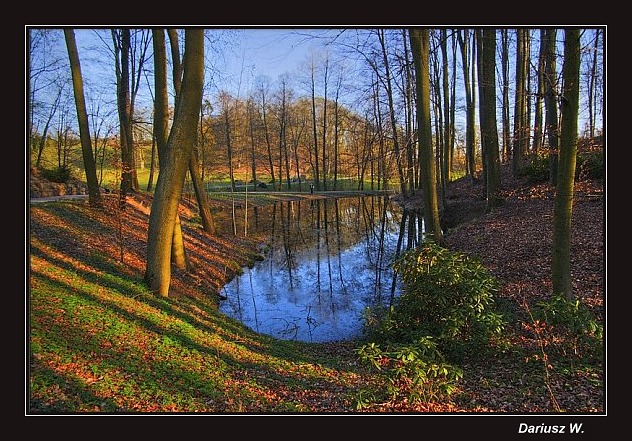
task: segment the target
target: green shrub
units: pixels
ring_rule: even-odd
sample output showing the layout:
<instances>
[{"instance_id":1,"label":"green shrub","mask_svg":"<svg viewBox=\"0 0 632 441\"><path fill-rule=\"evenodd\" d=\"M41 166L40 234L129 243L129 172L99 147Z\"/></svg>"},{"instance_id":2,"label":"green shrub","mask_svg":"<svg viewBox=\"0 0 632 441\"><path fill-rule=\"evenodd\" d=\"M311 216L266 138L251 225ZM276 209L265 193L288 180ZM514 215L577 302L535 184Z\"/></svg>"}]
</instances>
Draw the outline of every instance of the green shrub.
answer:
<instances>
[{"instance_id":1,"label":"green shrub","mask_svg":"<svg viewBox=\"0 0 632 441\"><path fill-rule=\"evenodd\" d=\"M386 384L386 388L375 390L364 390L360 392L357 401L357 408L367 407L369 403L387 399L394 400L405 398L411 403L435 401L451 394L456 390L455 383L462 378L463 374L461 369L446 363L443 357L430 337L421 337L415 342L405 345L392 345L385 351L377 343L371 343L364 345L357 351L361 361L375 369L382 374Z\"/></svg>"},{"instance_id":2,"label":"green shrub","mask_svg":"<svg viewBox=\"0 0 632 441\"><path fill-rule=\"evenodd\" d=\"M591 311L578 299L569 299L562 295L554 295L550 299L538 303L533 312L533 319L546 323L550 333L554 333L556 338L550 336L549 340L557 342L556 347L564 355L580 356L586 354L601 356L603 348L603 327L595 318Z\"/></svg>"},{"instance_id":3,"label":"green shrub","mask_svg":"<svg viewBox=\"0 0 632 441\"><path fill-rule=\"evenodd\" d=\"M404 342L416 341L420 337L430 336L436 339L439 349L452 357L461 356L473 349L479 349L488 345L492 336L499 336L504 326L503 316L495 311L494 296L499 288L498 282L482 264L479 260L461 253L454 252L427 241L424 245L404 253L394 262L393 267L402 278L404 285L403 293L396 300L394 306L387 310L376 310L373 316L368 315L368 335L379 341Z\"/></svg>"}]
</instances>

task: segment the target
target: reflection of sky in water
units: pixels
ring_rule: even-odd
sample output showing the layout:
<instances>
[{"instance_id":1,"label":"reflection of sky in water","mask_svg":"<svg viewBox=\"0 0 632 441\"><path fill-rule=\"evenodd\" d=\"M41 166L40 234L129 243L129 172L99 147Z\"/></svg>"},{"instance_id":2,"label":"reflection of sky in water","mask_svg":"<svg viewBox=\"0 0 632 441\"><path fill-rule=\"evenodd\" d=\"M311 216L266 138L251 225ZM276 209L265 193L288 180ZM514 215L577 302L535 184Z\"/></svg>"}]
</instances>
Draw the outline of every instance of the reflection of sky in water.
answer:
<instances>
[{"instance_id":1,"label":"reflection of sky in water","mask_svg":"<svg viewBox=\"0 0 632 441\"><path fill-rule=\"evenodd\" d=\"M239 320L253 330L283 339L319 342L351 339L361 335L363 324L362 315L365 307L379 302L388 303L391 298L393 278L389 264L396 251L400 228L401 214L394 204L388 203L386 221L382 229L381 204L372 204L368 210L375 211L373 216L360 216L360 209L367 213L367 204L359 198L339 199L339 204L329 201L317 205L304 202L299 215L293 210L277 211L269 250L263 261L259 262L251 269L245 268L244 274L226 285L222 293L228 298L220 303L220 311ZM384 245L379 253L381 240Z\"/></svg>"}]
</instances>

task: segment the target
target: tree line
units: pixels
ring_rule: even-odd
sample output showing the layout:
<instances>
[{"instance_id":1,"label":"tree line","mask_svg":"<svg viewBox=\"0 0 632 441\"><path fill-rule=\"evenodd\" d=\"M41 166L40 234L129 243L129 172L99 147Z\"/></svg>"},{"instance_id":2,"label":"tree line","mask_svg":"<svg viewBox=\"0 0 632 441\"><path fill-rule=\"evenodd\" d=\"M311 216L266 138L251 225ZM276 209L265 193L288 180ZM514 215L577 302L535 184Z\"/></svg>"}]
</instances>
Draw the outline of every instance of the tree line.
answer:
<instances>
[{"instance_id":1,"label":"tree line","mask_svg":"<svg viewBox=\"0 0 632 441\"><path fill-rule=\"evenodd\" d=\"M445 201L445 186L452 178L458 144L464 153L464 174L484 183L488 211L500 203L500 162L510 160L517 174L530 155L547 154L550 160L550 175L560 191L555 203L554 291L570 294L570 224L581 87L586 97L588 118L586 132L592 136L598 133L597 116L603 108L603 55L604 29L430 29L426 28L351 30L340 40L341 52L355 53L365 69L361 76L350 76L341 62L328 54L309 60L302 77L307 95L297 96L285 75L274 90L264 77L244 100L223 90L218 96L217 111L205 96L205 30L199 29L111 29L111 46L116 76L116 102L118 129L106 131L115 134L120 150L120 200L123 207L126 194L140 190L136 174L135 134L148 125L152 148L150 171L158 168L149 226L146 280L151 290L168 296L171 263L186 269L186 254L176 210L187 173L192 181L206 232L215 232L203 185L205 166L209 161L223 159L234 189L236 164L245 164L253 183L264 173L275 189L290 188L294 177L299 187L302 175L310 175L317 190L336 189L342 176L355 176L360 187L368 176L380 188L387 188L392 179L405 199L420 189L424 206L424 220L428 237L441 243L440 213ZM103 150L108 136L98 133L100 119L87 109L80 62L73 30L64 28L82 155L91 206L102 206L96 173L99 145ZM40 85L59 66L39 60L30 64L29 114L31 163L39 164L55 114L60 119L61 87L49 107L39 105ZM149 124L143 124L136 114L136 101L143 78L151 87L153 102ZM29 47L33 55L52 30L30 30ZM457 103L465 109L465 140L457 144ZM68 121L57 125L56 147L64 146L62 132ZM352 105L342 99L352 89L359 98ZM537 57L530 55L535 41L540 45ZM509 76L511 58L515 62L513 83ZM167 59L171 65L171 87L168 83ZM152 190L154 178L151 174L147 189ZM147 71L152 70L153 84L148 80ZM174 97L169 107L169 89ZM514 51L510 57L510 40Z\"/></svg>"}]
</instances>

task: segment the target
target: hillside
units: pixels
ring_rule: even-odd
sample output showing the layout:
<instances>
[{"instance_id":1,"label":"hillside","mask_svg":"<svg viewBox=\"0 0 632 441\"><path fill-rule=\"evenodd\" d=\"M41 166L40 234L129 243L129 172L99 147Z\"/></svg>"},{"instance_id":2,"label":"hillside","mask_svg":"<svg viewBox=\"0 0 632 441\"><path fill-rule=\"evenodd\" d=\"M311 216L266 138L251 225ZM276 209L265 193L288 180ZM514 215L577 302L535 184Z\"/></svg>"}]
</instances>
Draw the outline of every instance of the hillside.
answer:
<instances>
[{"instance_id":1,"label":"hillside","mask_svg":"<svg viewBox=\"0 0 632 441\"><path fill-rule=\"evenodd\" d=\"M354 413L358 391L383 381L357 363L357 342L314 344L278 341L256 334L218 313L214 307L220 287L257 258L265 237L235 237L231 234L229 202L213 199L212 206L221 233L212 237L199 230L193 205L183 204L181 210L187 251L195 270L173 274L173 299L156 299L148 293L142 282L150 195L133 195L123 213L111 199L104 211L92 210L82 201L31 204L29 212L30 355L28 413L140 412L275 413ZM446 233L446 247L479 257L501 283L501 295L518 314L550 295L550 264L554 189L546 184L531 185L503 171L503 206L488 214L481 213L482 186L465 179L449 183L450 228ZM468 359L461 366L465 375L451 399L437 403L413 404L401 399L371 404L363 412L415 412L528 413L552 411L552 394L559 408L570 413L604 413L604 365L599 360L583 361L569 370L566 364L552 359L550 369L545 372L537 358L542 343L523 321L514 323L509 331L514 348L489 359ZM604 182L600 180L577 181L573 215L572 266L575 294L603 324L605 309L605 219Z\"/></svg>"}]
</instances>

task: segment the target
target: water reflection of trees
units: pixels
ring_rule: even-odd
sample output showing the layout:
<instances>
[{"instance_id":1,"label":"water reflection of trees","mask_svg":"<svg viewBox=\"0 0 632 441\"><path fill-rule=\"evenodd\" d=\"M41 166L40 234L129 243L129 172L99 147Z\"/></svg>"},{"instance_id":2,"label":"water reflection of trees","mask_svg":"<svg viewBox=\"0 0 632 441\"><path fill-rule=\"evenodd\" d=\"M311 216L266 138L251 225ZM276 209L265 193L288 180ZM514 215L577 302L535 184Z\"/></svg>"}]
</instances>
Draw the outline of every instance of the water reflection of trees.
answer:
<instances>
[{"instance_id":1,"label":"water reflection of trees","mask_svg":"<svg viewBox=\"0 0 632 441\"><path fill-rule=\"evenodd\" d=\"M390 266L394 257L419 243L423 227L420 216L416 212L403 211L387 197L352 197L278 202L269 206L260 206L248 213L248 231L265 234L269 239L265 260L257 265L257 272L266 274L264 281L260 279L252 286L252 272L247 271L248 280L242 277L242 290L250 285L245 297L250 308L264 307L268 310L275 310L274 320L283 324L284 332L299 332L300 324L306 322L310 334L322 324L348 317L355 309L360 316L364 307L378 303L392 302L397 292L398 283ZM283 316L281 308L294 309L291 315ZM259 330L257 311L253 311L256 323L255 329ZM241 311L233 315L243 321ZM235 218L245 220L245 213ZM233 307L242 308L242 303L238 302ZM258 304L255 298L260 295ZM236 295L240 296L238 287Z\"/></svg>"},{"instance_id":2,"label":"water reflection of trees","mask_svg":"<svg viewBox=\"0 0 632 441\"><path fill-rule=\"evenodd\" d=\"M396 234L397 241L394 247L394 255L400 254L403 250L413 248L422 240L423 224L422 217L415 211L401 210L387 197L355 197L351 198L320 199L305 201L285 201L251 210L248 217L250 231L269 234L269 253L266 258L271 272L285 270L288 280L288 287L291 291L302 280L297 280L298 259L314 258L315 264L308 274L315 277L315 292L333 295L335 279L343 293L347 291L348 285L345 281L345 263L342 257L344 251L361 243L364 249L365 266L373 270L373 292L379 301L385 279L391 280L390 293L394 296L396 281L389 275L393 254L393 247L385 242Z\"/></svg>"}]
</instances>

